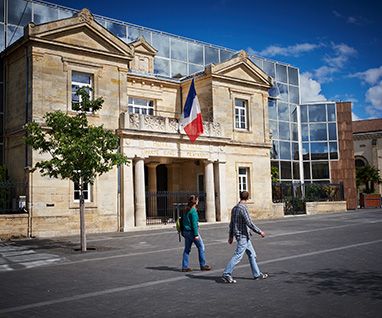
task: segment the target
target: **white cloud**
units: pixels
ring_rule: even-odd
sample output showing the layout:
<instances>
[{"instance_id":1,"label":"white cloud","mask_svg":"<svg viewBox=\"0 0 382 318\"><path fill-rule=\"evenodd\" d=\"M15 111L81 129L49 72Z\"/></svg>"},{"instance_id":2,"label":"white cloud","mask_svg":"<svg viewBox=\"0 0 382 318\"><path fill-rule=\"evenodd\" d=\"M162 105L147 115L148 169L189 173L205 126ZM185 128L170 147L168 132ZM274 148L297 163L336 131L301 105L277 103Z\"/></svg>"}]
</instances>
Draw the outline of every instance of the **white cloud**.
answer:
<instances>
[{"instance_id":1,"label":"white cloud","mask_svg":"<svg viewBox=\"0 0 382 318\"><path fill-rule=\"evenodd\" d=\"M333 79L331 75L337 72L338 70L335 68L327 66L322 66L314 71L314 76L318 81L320 83L330 82L334 80Z\"/></svg>"},{"instance_id":2,"label":"white cloud","mask_svg":"<svg viewBox=\"0 0 382 318\"><path fill-rule=\"evenodd\" d=\"M373 115L375 114L380 116L382 113L382 80L380 83L368 89L365 95L366 101L370 103L370 106L367 107L368 112Z\"/></svg>"},{"instance_id":3,"label":"white cloud","mask_svg":"<svg viewBox=\"0 0 382 318\"><path fill-rule=\"evenodd\" d=\"M297 44L290 46L285 47L274 45L272 45L257 53L260 55L263 56L299 56L300 54L312 51L320 47L322 45L317 44L307 43L299 43L301 44Z\"/></svg>"},{"instance_id":4,"label":"white cloud","mask_svg":"<svg viewBox=\"0 0 382 318\"><path fill-rule=\"evenodd\" d=\"M333 50L334 51L332 55L329 55L324 58L324 61L331 67L335 69L342 69L347 61L352 57L357 55L357 50L343 43L339 44L332 43L331 45Z\"/></svg>"},{"instance_id":5,"label":"white cloud","mask_svg":"<svg viewBox=\"0 0 382 318\"><path fill-rule=\"evenodd\" d=\"M362 119L353 112L352 113L352 121L355 121L360 120Z\"/></svg>"},{"instance_id":6,"label":"white cloud","mask_svg":"<svg viewBox=\"0 0 382 318\"><path fill-rule=\"evenodd\" d=\"M304 73L300 74L300 85L301 101L302 103L309 102L318 101L322 101L326 100L326 97L322 94L321 93L321 84L318 82L312 79L311 73Z\"/></svg>"},{"instance_id":7,"label":"white cloud","mask_svg":"<svg viewBox=\"0 0 382 318\"><path fill-rule=\"evenodd\" d=\"M374 85L379 82L378 81L382 79L382 66L381 66L377 68L372 68L367 70L363 72L359 72L354 74L351 74L350 77L355 77L359 78L365 82L371 85Z\"/></svg>"}]
</instances>

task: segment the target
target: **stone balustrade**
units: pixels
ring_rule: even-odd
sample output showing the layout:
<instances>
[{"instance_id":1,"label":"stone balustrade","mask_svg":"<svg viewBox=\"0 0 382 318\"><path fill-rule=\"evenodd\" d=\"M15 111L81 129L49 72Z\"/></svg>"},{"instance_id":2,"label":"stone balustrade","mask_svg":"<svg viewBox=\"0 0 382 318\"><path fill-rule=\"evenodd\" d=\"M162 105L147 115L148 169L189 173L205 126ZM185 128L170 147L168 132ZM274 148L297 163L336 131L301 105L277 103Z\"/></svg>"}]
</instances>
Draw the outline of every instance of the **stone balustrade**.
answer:
<instances>
[{"instance_id":1,"label":"stone balustrade","mask_svg":"<svg viewBox=\"0 0 382 318\"><path fill-rule=\"evenodd\" d=\"M120 128L128 130L137 130L146 132L167 133L181 134L185 134L184 130L179 126L179 120L175 118L164 117L160 116L146 115L125 112L121 114L120 121ZM215 137L223 137L223 132L220 123L215 122L211 122L203 121L204 132L203 136Z\"/></svg>"}]
</instances>

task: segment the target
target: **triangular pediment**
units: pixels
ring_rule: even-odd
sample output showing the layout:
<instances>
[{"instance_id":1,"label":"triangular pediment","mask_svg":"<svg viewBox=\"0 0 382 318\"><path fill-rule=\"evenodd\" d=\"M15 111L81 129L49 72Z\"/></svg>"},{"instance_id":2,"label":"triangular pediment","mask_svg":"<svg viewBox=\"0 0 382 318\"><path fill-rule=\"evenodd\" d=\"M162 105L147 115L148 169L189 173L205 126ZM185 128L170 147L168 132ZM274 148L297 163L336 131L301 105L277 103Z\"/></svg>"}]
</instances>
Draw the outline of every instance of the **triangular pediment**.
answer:
<instances>
[{"instance_id":1,"label":"triangular pediment","mask_svg":"<svg viewBox=\"0 0 382 318\"><path fill-rule=\"evenodd\" d=\"M211 72L213 76L236 81L245 82L251 84L258 85L270 88L273 82L271 77L269 76L248 58L248 54L242 51L235 56L229 60L219 64L211 66Z\"/></svg>"},{"instance_id":2,"label":"triangular pediment","mask_svg":"<svg viewBox=\"0 0 382 318\"><path fill-rule=\"evenodd\" d=\"M143 36L141 36L136 40L130 43L130 45L134 47L134 51L146 55L150 55L154 56L157 52L157 51L153 46L149 44Z\"/></svg>"},{"instance_id":3,"label":"triangular pediment","mask_svg":"<svg viewBox=\"0 0 382 318\"><path fill-rule=\"evenodd\" d=\"M95 21L93 16L87 9L83 9L77 14L70 18L55 21L39 25L30 24L27 30L29 38L33 40L60 46L70 47L74 49L86 50L94 52L112 55L130 59L133 57L133 48L121 40Z\"/></svg>"}]
</instances>

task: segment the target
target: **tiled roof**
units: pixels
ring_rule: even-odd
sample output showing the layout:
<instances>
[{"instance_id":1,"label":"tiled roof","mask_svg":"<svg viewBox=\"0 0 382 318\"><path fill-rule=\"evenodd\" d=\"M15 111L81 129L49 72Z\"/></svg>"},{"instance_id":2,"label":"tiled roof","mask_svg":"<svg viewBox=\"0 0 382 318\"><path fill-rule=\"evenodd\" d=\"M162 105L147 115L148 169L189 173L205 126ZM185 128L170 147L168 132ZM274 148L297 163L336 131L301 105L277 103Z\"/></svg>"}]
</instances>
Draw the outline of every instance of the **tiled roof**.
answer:
<instances>
[{"instance_id":1,"label":"tiled roof","mask_svg":"<svg viewBox=\"0 0 382 318\"><path fill-rule=\"evenodd\" d=\"M355 134L359 133L378 132L382 131L382 118L378 119L362 120L352 122L353 133Z\"/></svg>"}]
</instances>

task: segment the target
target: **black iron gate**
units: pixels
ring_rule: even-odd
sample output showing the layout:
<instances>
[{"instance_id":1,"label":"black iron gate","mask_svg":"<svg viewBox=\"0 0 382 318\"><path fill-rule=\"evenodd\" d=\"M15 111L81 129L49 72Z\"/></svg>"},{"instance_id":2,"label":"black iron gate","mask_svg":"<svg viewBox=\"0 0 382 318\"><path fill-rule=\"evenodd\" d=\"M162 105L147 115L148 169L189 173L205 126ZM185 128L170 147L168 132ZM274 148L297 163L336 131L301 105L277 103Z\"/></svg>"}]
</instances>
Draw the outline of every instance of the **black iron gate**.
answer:
<instances>
[{"instance_id":1,"label":"black iron gate","mask_svg":"<svg viewBox=\"0 0 382 318\"><path fill-rule=\"evenodd\" d=\"M198 208L197 206L200 221L205 221L205 192L201 192L197 193L193 192L178 192L160 191L155 192L146 192L146 224L149 225L156 224L160 224L175 223L177 215L177 207L180 213L184 210L190 196L194 194L199 196L199 203Z\"/></svg>"}]
</instances>

